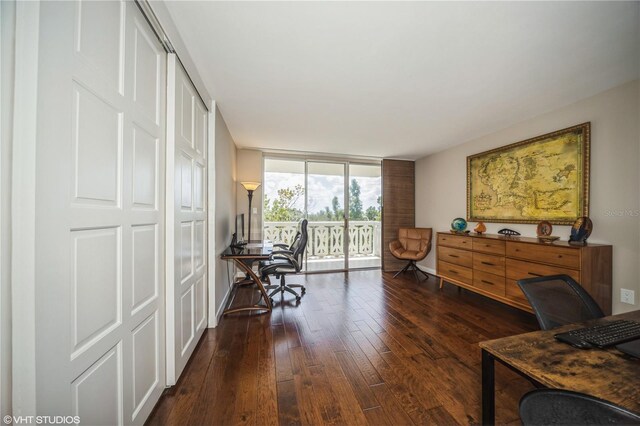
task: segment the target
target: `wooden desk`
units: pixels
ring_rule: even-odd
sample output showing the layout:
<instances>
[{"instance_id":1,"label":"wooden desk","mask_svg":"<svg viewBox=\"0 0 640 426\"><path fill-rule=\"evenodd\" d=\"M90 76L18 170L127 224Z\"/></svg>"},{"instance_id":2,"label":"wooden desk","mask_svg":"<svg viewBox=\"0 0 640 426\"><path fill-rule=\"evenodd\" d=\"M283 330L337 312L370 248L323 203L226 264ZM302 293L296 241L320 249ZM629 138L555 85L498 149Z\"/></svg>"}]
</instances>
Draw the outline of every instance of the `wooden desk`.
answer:
<instances>
[{"instance_id":1,"label":"wooden desk","mask_svg":"<svg viewBox=\"0 0 640 426\"><path fill-rule=\"evenodd\" d=\"M493 425L495 421L495 393L494 360L497 360L520 374L530 378L544 387L576 391L595 396L626 408L640 414L640 360L630 358L614 348L581 350L555 340L554 334L565 331L616 319L628 319L640 322L640 310L629 313L611 316L596 320L561 327L553 330L533 332L479 343L482 350L482 424Z\"/></svg>"},{"instance_id":2,"label":"wooden desk","mask_svg":"<svg viewBox=\"0 0 640 426\"><path fill-rule=\"evenodd\" d=\"M260 299L256 304L239 306L232 308L225 309L223 315L239 312L248 311L261 311L261 313L266 313L272 311L272 306L263 284L258 276L252 271L252 264L257 261L268 260L273 248L271 244L267 245L260 242L258 243L254 242L248 244L242 248L238 248L229 246L221 255L221 259L226 260L231 260L242 270L246 272L247 276L251 278L250 284L256 284L260 292ZM239 284L246 284L246 280L235 282L232 296L228 302L230 307L235 297L235 293ZM264 301L264 306L259 302Z\"/></svg>"}]
</instances>

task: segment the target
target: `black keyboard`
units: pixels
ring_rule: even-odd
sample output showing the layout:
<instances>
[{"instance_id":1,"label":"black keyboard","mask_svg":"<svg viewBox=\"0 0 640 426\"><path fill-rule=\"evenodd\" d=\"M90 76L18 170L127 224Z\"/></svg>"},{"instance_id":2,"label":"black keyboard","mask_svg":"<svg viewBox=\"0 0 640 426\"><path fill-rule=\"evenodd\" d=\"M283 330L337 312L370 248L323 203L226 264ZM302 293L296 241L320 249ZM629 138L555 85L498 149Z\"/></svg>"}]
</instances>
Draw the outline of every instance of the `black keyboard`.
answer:
<instances>
[{"instance_id":1,"label":"black keyboard","mask_svg":"<svg viewBox=\"0 0 640 426\"><path fill-rule=\"evenodd\" d=\"M628 320L616 320L594 326L582 328L562 333L556 334L554 337L559 340L579 348L589 348L593 347L604 348L640 338L640 323Z\"/></svg>"}]
</instances>

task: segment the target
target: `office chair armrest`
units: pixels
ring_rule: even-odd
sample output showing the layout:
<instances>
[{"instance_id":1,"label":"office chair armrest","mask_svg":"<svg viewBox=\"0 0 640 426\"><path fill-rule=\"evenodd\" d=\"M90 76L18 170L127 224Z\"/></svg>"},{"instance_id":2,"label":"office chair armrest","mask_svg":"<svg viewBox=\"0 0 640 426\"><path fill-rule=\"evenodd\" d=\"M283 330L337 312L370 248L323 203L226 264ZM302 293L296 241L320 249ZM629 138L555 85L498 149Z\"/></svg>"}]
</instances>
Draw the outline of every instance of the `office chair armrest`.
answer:
<instances>
[{"instance_id":1,"label":"office chair armrest","mask_svg":"<svg viewBox=\"0 0 640 426\"><path fill-rule=\"evenodd\" d=\"M281 257L279 258L285 259L292 264L297 271L298 271L301 269L299 264L298 263L298 262L292 254L284 253L283 253L279 255Z\"/></svg>"},{"instance_id":2,"label":"office chair armrest","mask_svg":"<svg viewBox=\"0 0 640 426\"><path fill-rule=\"evenodd\" d=\"M274 242L273 247L278 247L286 249L290 248L289 247L289 245L282 243L275 243Z\"/></svg>"},{"instance_id":3,"label":"office chair armrest","mask_svg":"<svg viewBox=\"0 0 640 426\"><path fill-rule=\"evenodd\" d=\"M280 254L287 253L285 254L290 254L294 253L290 250L287 249L283 250L275 250L270 253L275 254Z\"/></svg>"},{"instance_id":4,"label":"office chair armrest","mask_svg":"<svg viewBox=\"0 0 640 426\"><path fill-rule=\"evenodd\" d=\"M292 253L292 251L288 250L277 250L271 252L270 259L282 259L283 257L283 255L291 255Z\"/></svg>"}]
</instances>

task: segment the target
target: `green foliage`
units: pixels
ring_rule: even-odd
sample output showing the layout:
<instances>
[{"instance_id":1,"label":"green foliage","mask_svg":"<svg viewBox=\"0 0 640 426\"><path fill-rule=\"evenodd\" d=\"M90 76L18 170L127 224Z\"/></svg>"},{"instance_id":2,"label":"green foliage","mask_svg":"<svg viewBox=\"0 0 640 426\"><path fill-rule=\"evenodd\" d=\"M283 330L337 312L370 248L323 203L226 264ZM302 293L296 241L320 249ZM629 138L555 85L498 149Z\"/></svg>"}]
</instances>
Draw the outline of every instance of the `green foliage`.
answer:
<instances>
[{"instance_id":1,"label":"green foliage","mask_svg":"<svg viewBox=\"0 0 640 426\"><path fill-rule=\"evenodd\" d=\"M324 210L320 210L319 212L315 213L309 213L308 216L308 220L311 221L333 221L335 220L333 214L329 208L330 207L325 207Z\"/></svg>"},{"instance_id":2,"label":"green foliage","mask_svg":"<svg viewBox=\"0 0 640 426\"><path fill-rule=\"evenodd\" d=\"M375 221L379 221L380 219L380 212L377 208L373 206L369 206L366 211L365 213L368 220Z\"/></svg>"},{"instance_id":3,"label":"green foliage","mask_svg":"<svg viewBox=\"0 0 640 426\"><path fill-rule=\"evenodd\" d=\"M372 221L381 221L381 196L377 196L377 202L378 206L376 207L372 206L368 207L365 214L366 214L367 219L371 220Z\"/></svg>"},{"instance_id":4,"label":"green foliage","mask_svg":"<svg viewBox=\"0 0 640 426\"><path fill-rule=\"evenodd\" d=\"M272 201L266 195L264 199L264 220L268 222L288 222L300 220L304 215L300 209L295 208L295 204L301 196L303 196L305 191L301 184L300 186L299 184L292 188L282 188L277 191L278 197Z\"/></svg>"},{"instance_id":5,"label":"green foliage","mask_svg":"<svg viewBox=\"0 0 640 426\"><path fill-rule=\"evenodd\" d=\"M333 196L335 197L332 200L332 204L333 214L334 220L340 220L344 219L344 210L341 208L339 200L337 196Z\"/></svg>"},{"instance_id":6,"label":"green foliage","mask_svg":"<svg viewBox=\"0 0 640 426\"><path fill-rule=\"evenodd\" d=\"M360 201L361 188L359 184L356 179L352 179L350 187L349 208L349 216L350 220L361 220L365 219L363 212L363 207L361 199Z\"/></svg>"}]
</instances>

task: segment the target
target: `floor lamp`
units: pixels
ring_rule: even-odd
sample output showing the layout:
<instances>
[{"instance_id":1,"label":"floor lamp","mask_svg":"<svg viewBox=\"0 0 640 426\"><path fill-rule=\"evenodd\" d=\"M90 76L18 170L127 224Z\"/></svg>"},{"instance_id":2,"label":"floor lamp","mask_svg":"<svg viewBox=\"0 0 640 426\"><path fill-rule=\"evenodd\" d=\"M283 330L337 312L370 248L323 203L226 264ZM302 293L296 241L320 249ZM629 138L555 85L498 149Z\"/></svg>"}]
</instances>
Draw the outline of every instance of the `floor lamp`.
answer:
<instances>
[{"instance_id":1,"label":"floor lamp","mask_svg":"<svg viewBox=\"0 0 640 426\"><path fill-rule=\"evenodd\" d=\"M247 182L241 182L241 185L247 190L248 194L249 205L248 224L248 232L247 241L251 243L251 227L252 205L252 200L254 191L262 184L259 182L255 182L249 181Z\"/></svg>"}]
</instances>

